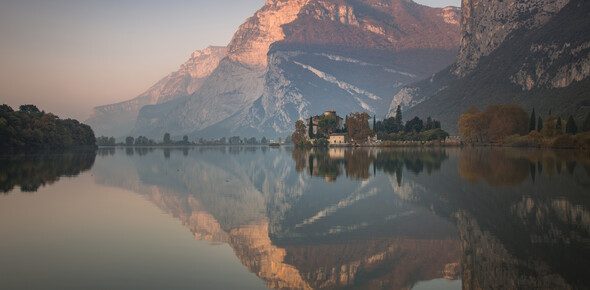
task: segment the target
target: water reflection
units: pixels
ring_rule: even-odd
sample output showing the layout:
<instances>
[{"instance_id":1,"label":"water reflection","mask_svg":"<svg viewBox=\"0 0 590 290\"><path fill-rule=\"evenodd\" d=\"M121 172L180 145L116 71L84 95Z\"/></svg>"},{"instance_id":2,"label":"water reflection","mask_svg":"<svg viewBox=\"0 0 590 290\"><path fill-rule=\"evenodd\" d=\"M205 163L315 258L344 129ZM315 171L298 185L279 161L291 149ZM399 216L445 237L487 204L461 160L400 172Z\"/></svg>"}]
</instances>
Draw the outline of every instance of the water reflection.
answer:
<instances>
[{"instance_id":1,"label":"water reflection","mask_svg":"<svg viewBox=\"0 0 590 290\"><path fill-rule=\"evenodd\" d=\"M412 153L404 157L402 153L368 150L295 151L287 149L269 150L264 147L201 147L190 149L187 156L179 149L171 149L166 153L155 151L139 158L131 158L135 171L113 172L113 168L123 167L128 161L117 158L105 158L95 166L96 180L114 186L114 180L119 180L120 186L135 190L181 221L199 239L215 243L228 243L245 266L265 281L268 287L297 289L354 287L359 288L409 288L417 282L439 278L456 279L460 277L460 242L455 227L448 219L438 216L425 206L408 198L413 190L410 184L399 184L384 168L392 168L391 163L399 161L403 168L411 168L412 176L423 170L440 168L440 163L449 157L443 152L428 152L423 159L420 153ZM439 202L433 195L425 194L424 203Z\"/></svg>"},{"instance_id":2,"label":"water reflection","mask_svg":"<svg viewBox=\"0 0 590 290\"><path fill-rule=\"evenodd\" d=\"M481 180L492 186L502 186L517 187L530 178L534 182L536 178L537 174L544 174L548 179L560 174L565 170L571 177L579 163L585 169L586 173L590 173L590 159L587 151L560 151L538 150L525 150L494 148L494 149L479 148L463 150L459 157L458 170L462 178L467 180L472 184L476 184Z\"/></svg>"},{"instance_id":3,"label":"water reflection","mask_svg":"<svg viewBox=\"0 0 590 290\"><path fill-rule=\"evenodd\" d=\"M325 178L329 182L335 182L338 177L344 174L349 178L360 180L366 180L379 171L383 171L395 175L400 185L402 177L402 172L404 168L415 174L419 174L425 170L429 175L432 171L440 169L441 165L448 157L447 153L443 150L439 149L426 149L406 148L394 150L380 150L375 148L363 149L337 148L330 148L328 149L310 149L312 150L299 149L293 150L292 157L295 162L296 170L302 173L306 168L309 175Z\"/></svg>"},{"instance_id":4,"label":"water reflection","mask_svg":"<svg viewBox=\"0 0 590 290\"><path fill-rule=\"evenodd\" d=\"M329 150L270 150L257 147L204 147L185 151L177 150L147 152L139 158L132 158L136 170L127 178L118 177L122 186L136 190L182 222L197 238L214 243L228 243L245 266L265 281L268 287L300 289L313 288L410 288L418 282L436 279L462 279L463 288L574 288L590 284L586 274L590 271L590 230L588 156L581 153L532 150L480 149L450 150L430 149L355 150L341 148ZM111 162L125 162L116 158L109 158L95 167L98 177L120 166ZM96 178L105 182L113 182L112 178ZM128 183L135 178L139 183Z\"/></svg>"},{"instance_id":5,"label":"water reflection","mask_svg":"<svg viewBox=\"0 0 590 290\"><path fill-rule=\"evenodd\" d=\"M93 155L63 155L59 164L52 155L36 159L38 164L24 158L2 163L2 178L19 185L17 176L55 176L75 174L92 166L96 183L133 190L181 222L197 239L231 246L241 263L263 280L269 288L294 289L330 288L408 289L420 282L439 279L460 280L464 289L480 288L541 289L585 288L590 282L590 158L586 152L500 149L496 148L359 150L345 149L303 151L294 149L259 147L196 147L163 149L131 148L99 151L96 163ZM59 173L38 174L48 167Z\"/></svg>"},{"instance_id":6,"label":"water reflection","mask_svg":"<svg viewBox=\"0 0 590 290\"><path fill-rule=\"evenodd\" d=\"M0 156L0 192L5 193L11 192L15 186L19 186L21 191L26 192L33 192L37 191L39 187L58 181L60 177L65 176L69 177L78 175L82 172L89 170L95 162L96 151L90 151L68 152L63 153L32 155L21 154Z\"/></svg>"}]
</instances>

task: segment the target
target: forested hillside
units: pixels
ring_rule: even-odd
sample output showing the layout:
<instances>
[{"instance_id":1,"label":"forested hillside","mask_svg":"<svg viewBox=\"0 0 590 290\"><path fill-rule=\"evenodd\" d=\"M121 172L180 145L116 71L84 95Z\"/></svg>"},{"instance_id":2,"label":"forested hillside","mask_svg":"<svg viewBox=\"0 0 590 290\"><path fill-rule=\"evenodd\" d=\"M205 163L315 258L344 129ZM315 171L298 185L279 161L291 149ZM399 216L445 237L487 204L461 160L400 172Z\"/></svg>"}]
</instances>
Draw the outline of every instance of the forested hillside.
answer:
<instances>
[{"instance_id":1,"label":"forested hillside","mask_svg":"<svg viewBox=\"0 0 590 290\"><path fill-rule=\"evenodd\" d=\"M0 149L4 150L25 150L48 149L61 149L79 146L95 146L96 140L92 128L73 119L61 119L54 114L41 111L34 105L21 105L18 111L14 111L10 106L4 104L0 106Z\"/></svg>"}]
</instances>

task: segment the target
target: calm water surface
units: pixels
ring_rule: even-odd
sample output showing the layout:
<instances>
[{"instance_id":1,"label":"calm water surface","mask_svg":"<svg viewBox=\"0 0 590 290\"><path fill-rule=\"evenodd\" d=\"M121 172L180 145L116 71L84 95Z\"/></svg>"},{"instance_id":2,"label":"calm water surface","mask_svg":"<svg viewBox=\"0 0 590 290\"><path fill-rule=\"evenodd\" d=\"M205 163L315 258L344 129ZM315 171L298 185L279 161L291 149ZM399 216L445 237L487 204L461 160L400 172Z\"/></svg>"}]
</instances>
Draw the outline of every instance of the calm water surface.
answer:
<instances>
[{"instance_id":1,"label":"calm water surface","mask_svg":"<svg viewBox=\"0 0 590 290\"><path fill-rule=\"evenodd\" d=\"M560 289L590 287L590 159L589 152L498 149L424 149L364 150L340 149L301 151L288 148L248 147L199 147L183 149L102 149L97 152L25 156L0 156L0 289L254 289L277 288L305 289L320 288L389 289L533 288Z\"/></svg>"}]
</instances>

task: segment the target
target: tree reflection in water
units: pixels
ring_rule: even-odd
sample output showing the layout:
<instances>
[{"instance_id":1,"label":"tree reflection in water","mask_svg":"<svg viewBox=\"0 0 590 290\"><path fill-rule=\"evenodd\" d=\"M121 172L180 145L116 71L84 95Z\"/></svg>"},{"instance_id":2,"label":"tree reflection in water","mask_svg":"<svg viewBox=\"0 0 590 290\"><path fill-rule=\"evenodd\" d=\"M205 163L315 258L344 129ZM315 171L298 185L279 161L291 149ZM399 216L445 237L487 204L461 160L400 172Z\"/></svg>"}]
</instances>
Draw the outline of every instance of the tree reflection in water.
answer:
<instances>
[{"instance_id":1,"label":"tree reflection in water","mask_svg":"<svg viewBox=\"0 0 590 290\"><path fill-rule=\"evenodd\" d=\"M31 155L20 154L7 156L0 156L0 191L4 193L9 193L18 185L23 192L36 192L39 187L56 182L62 176L76 176L92 167L95 161L96 151L93 150L89 151L82 151L58 153ZM101 154L110 154L110 151L102 151Z\"/></svg>"},{"instance_id":2,"label":"tree reflection in water","mask_svg":"<svg viewBox=\"0 0 590 290\"><path fill-rule=\"evenodd\" d=\"M376 175L377 171L382 171L396 176L397 184L401 184L403 168L415 174L419 174L425 170L429 174L436 170L439 170L443 162L448 159L448 155L444 150L436 149L420 149L414 148L392 149L386 149L364 148L360 149L342 148L330 148L328 149L297 149L293 150L292 155L297 172L302 172L307 168L307 173L312 176L322 177L331 182L335 182L338 177L345 173L346 177L358 180L368 180L372 175ZM373 171L371 175L371 165L373 165Z\"/></svg>"},{"instance_id":3,"label":"tree reflection in water","mask_svg":"<svg viewBox=\"0 0 590 290\"><path fill-rule=\"evenodd\" d=\"M579 162L590 176L590 157L586 151L568 150L559 151L547 150L527 150L496 148L472 148L461 151L458 163L458 170L462 178L468 180L471 184L475 185L481 180L492 186L506 186L514 188L517 187L530 177L534 183L538 174L544 174L547 178L551 178L565 170L569 175L572 175Z\"/></svg>"}]
</instances>

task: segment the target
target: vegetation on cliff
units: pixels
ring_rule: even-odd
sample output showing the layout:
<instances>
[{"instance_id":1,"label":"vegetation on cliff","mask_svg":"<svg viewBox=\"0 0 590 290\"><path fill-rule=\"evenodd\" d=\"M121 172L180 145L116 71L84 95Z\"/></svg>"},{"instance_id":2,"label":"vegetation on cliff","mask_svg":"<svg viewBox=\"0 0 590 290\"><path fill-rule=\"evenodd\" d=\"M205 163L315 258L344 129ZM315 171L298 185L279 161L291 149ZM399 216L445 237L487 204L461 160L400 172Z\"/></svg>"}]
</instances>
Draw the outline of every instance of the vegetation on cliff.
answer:
<instances>
[{"instance_id":1,"label":"vegetation on cliff","mask_svg":"<svg viewBox=\"0 0 590 290\"><path fill-rule=\"evenodd\" d=\"M487 107L485 111L480 111L475 107L470 108L468 112L461 116L458 125L462 141L473 144L489 144L520 147L578 148L590 148L590 126L582 126L582 132L578 134L578 127L572 115L565 121L559 116L553 116L550 110L544 121L540 115L537 120L534 109L529 116L523 108L517 105L494 105Z\"/></svg>"}]
</instances>

